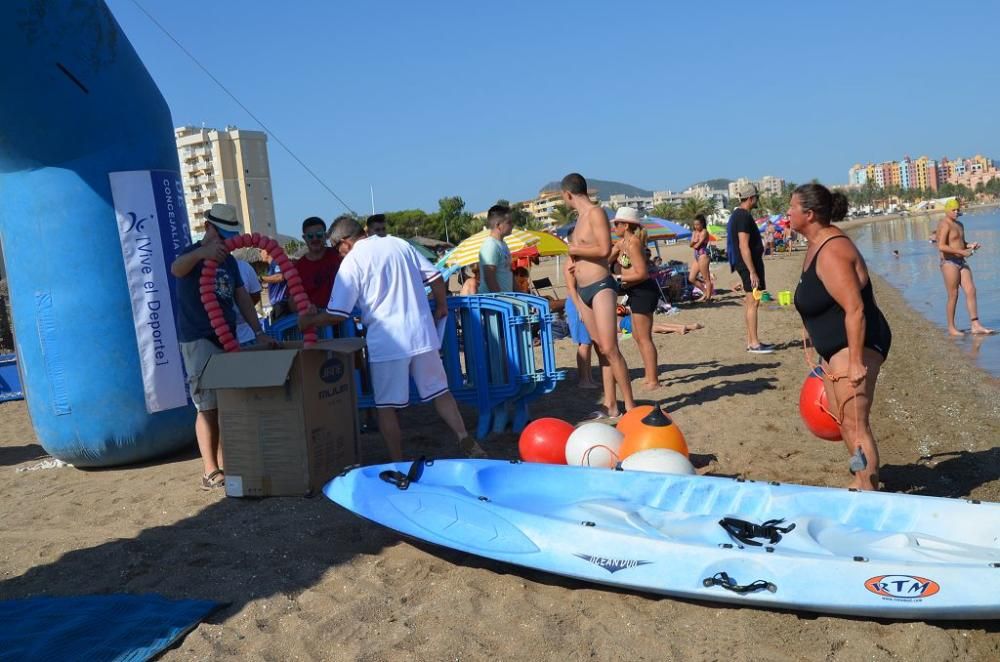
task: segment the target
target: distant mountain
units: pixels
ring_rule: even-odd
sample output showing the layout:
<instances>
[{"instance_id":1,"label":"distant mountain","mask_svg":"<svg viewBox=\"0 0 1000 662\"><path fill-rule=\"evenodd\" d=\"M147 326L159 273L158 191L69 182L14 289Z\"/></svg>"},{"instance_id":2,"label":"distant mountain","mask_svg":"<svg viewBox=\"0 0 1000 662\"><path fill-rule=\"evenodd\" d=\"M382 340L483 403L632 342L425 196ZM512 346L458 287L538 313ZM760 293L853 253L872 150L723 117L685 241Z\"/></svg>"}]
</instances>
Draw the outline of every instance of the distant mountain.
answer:
<instances>
[{"instance_id":1,"label":"distant mountain","mask_svg":"<svg viewBox=\"0 0 1000 662\"><path fill-rule=\"evenodd\" d=\"M592 189L597 189L599 199L606 200L612 195L622 195L650 197L654 194L652 191L644 189L620 182L609 181L587 178L588 186ZM560 181L554 181L547 184L541 188L540 192L553 191L558 191L560 188Z\"/></svg>"},{"instance_id":2,"label":"distant mountain","mask_svg":"<svg viewBox=\"0 0 1000 662\"><path fill-rule=\"evenodd\" d=\"M726 190L729 184L735 180L723 178L716 178L692 184L690 188L693 188L699 186L708 186L710 190Z\"/></svg>"}]
</instances>

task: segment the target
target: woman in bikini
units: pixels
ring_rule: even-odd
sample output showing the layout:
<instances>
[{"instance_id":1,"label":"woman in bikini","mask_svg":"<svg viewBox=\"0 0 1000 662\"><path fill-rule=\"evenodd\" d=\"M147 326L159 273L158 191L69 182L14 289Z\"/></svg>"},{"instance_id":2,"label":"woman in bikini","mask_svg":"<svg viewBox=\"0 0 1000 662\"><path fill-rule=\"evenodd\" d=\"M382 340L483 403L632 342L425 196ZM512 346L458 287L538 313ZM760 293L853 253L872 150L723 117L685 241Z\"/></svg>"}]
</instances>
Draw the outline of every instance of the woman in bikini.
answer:
<instances>
[{"instance_id":1,"label":"woman in bikini","mask_svg":"<svg viewBox=\"0 0 1000 662\"><path fill-rule=\"evenodd\" d=\"M633 335L643 360L645 376L643 382L643 389L650 390L659 388L657 351L652 338L653 316L660 297L659 289L650 277L650 270L645 248L647 238L646 233L641 227L637 211L630 208L620 208L613 221L615 231L622 238L612 247L611 262L617 262L621 272L621 293L628 295L628 305L632 309Z\"/></svg>"},{"instance_id":2,"label":"woman in bikini","mask_svg":"<svg viewBox=\"0 0 1000 662\"><path fill-rule=\"evenodd\" d=\"M707 228L707 221L704 215L698 214L694 220L694 229L692 233L690 244L694 252L694 258L689 270L689 282L693 285L701 287L704 293L698 302L706 302L711 300L714 294L714 287L712 281L708 251L709 235ZM700 286L698 280L699 273L705 281Z\"/></svg>"},{"instance_id":3,"label":"woman in bikini","mask_svg":"<svg viewBox=\"0 0 1000 662\"><path fill-rule=\"evenodd\" d=\"M842 193L832 193L820 184L806 184L795 189L791 199L788 215L792 228L808 240L808 250L804 259L802 274L794 296L794 302L815 350L822 358L821 366L828 399L850 456L850 469L855 478L849 487L865 490L878 490L879 450L869 423L872 401L880 368L887 356L891 345L891 331L884 316L875 303L870 277L864 260L851 239L830 223L844 219L847 209L847 199Z\"/></svg>"}]
</instances>

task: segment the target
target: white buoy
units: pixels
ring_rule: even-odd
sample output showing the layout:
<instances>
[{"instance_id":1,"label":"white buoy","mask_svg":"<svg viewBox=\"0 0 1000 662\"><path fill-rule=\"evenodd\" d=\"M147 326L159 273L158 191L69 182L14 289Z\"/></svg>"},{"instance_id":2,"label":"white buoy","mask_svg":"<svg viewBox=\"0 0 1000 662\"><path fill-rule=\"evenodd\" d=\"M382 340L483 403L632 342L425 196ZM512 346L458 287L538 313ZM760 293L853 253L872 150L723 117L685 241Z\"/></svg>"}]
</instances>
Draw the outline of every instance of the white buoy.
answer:
<instances>
[{"instance_id":1,"label":"white buoy","mask_svg":"<svg viewBox=\"0 0 1000 662\"><path fill-rule=\"evenodd\" d=\"M629 471L640 471L688 475L696 474L694 467L684 455L674 450L659 448L654 448L637 452L627 457L621 464L621 469Z\"/></svg>"},{"instance_id":2,"label":"white buoy","mask_svg":"<svg viewBox=\"0 0 1000 662\"><path fill-rule=\"evenodd\" d=\"M566 444L566 460L568 465L613 468L618 461L621 446L625 436L612 426L598 422L590 422L579 426L570 436Z\"/></svg>"}]
</instances>

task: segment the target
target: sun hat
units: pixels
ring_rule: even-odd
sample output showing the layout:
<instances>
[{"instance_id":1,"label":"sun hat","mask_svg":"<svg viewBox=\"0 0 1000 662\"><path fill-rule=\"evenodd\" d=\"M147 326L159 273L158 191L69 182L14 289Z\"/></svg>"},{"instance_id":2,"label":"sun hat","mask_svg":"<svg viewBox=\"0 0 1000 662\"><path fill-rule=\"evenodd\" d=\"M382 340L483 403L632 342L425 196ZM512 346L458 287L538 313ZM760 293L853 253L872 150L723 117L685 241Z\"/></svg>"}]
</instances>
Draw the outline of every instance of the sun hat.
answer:
<instances>
[{"instance_id":1,"label":"sun hat","mask_svg":"<svg viewBox=\"0 0 1000 662\"><path fill-rule=\"evenodd\" d=\"M641 223L638 210L631 207L621 207L617 209L613 222L623 222L637 225L641 225Z\"/></svg>"},{"instance_id":2,"label":"sun hat","mask_svg":"<svg viewBox=\"0 0 1000 662\"><path fill-rule=\"evenodd\" d=\"M738 187L738 196L740 200L745 200L755 196L759 196L759 192L757 186L751 182Z\"/></svg>"},{"instance_id":3,"label":"sun hat","mask_svg":"<svg viewBox=\"0 0 1000 662\"><path fill-rule=\"evenodd\" d=\"M240 225L235 207L231 205L222 203L214 203L209 211L205 212L204 215L206 222L211 223L219 232L223 238L229 238L234 236L240 232Z\"/></svg>"},{"instance_id":4,"label":"sun hat","mask_svg":"<svg viewBox=\"0 0 1000 662\"><path fill-rule=\"evenodd\" d=\"M944 205L944 209L947 211L955 210L960 208L960 204L957 198L952 198L947 200Z\"/></svg>"}]
</instances>

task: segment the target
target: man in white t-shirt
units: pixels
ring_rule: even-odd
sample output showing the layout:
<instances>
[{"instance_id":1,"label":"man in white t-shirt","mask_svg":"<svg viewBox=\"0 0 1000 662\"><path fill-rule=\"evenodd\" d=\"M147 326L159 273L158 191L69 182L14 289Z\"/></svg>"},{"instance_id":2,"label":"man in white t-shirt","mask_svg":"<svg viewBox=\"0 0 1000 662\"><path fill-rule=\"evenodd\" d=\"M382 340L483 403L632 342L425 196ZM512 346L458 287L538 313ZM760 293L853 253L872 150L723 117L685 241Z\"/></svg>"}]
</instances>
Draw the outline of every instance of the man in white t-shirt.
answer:
<instances>
[{"instance_id":1,"label":"man in white t-shirt","mask_svg":"<svg viewBox=\"0 0 1000 662\"><path fill-rule=\"evenodd\" d=\"M262 288L258 277L252 266L245 261L237 258L236 260L242 280L254 306L254 310L256 314L256 306L260 303ZM254 344L257 336L240 314L235 317L237 321L236 336L239 344L244 347ZM238 307L233 306L238 314Z\"/></svg>"},{"instance_id":2,"label":"man in white t-shirt","mask_svg":"<svg viewBox=\"0 0 1000 662\"><path fill-rule=\"evenodd\" d=\"M455 434L463 452L470 457L486 457L485 452L468 434L454 398L448 389L447 377L439 353L440 342L434 322L447 316L446 285L438 271L407 242L395 237L367 236L363 227L352 217L335 220L329 232L331 246L345 257L340 266L326 311L317 312L312 308L298 319L300 328L337 324L349 317L357 306L365 326L374 396L380 430L385 438L391 458L395 461L402 460L401 434L396 410L409 405L409 381L413 378L422 402L433 401L437 412ZM424 286L429 285L436 301L436 310L432 315Z\"/></svg>"}]
</instances>

